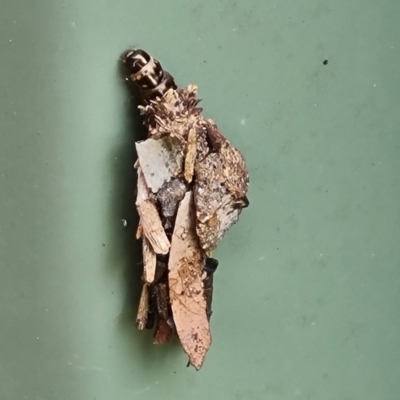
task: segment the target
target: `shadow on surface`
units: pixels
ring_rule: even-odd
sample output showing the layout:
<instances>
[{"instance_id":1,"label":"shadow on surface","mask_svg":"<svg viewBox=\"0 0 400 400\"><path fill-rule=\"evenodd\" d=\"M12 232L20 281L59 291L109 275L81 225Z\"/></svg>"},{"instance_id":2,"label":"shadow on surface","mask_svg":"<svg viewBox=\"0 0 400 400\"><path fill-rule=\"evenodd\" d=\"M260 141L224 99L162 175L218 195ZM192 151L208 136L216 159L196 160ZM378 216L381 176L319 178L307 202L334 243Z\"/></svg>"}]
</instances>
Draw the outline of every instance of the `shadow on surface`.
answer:
<instances>
[{"instance_id":1,"label":"shadow on surface","mask_svg":"<svg viewBox=\"0 0 400 400\"><path fill-rule=\"evenodd\" d=\"M112 164L113 172L112 177L114 184L114 188L112 192L111 213L113 220L113 224L118 230L115 235L121 240L116 246L123 261L126 286L126 293L121 318L121 323L130 325L135 322L136 310L140 295L142 263L141 254L141 243L135 238L138 221L138 217L135 206L135 197L137 182L137 175L134 166L137 156L134 142L145 139L146 134L137 110L138 98L136 91L125 79L126 75L123 66L119 62L118 67L118 76L127 94L124 113L124 127L122 144L114 151L114 158L119 161ZM127 220L127 226L123 230L123 220ZM121 236L121 228L124 234Z\"/></svg>"}]
</instances>

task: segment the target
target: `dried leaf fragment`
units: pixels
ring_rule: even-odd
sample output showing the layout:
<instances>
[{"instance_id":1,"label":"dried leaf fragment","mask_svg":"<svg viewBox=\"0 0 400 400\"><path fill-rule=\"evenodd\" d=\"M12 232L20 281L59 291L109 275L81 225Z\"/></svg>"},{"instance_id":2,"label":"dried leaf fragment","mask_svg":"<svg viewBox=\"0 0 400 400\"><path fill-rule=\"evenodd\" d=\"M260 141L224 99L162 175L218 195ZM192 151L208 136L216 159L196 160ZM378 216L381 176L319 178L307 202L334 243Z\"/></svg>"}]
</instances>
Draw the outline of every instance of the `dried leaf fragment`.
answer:
<instances>
[{"instance_id":1,"label":"dried leaf fragment","mask_svg":"<svg viewBox=\"0 0 400 400\"><path fill-rule=\"evenodd\" d=\"M197 153L197 134L195 129L191 128L188 133L187 146L185 161L184 168L184 176L186 181L190 183L193 177L195 161Z\"/></svg>"},{"instance_id":2,"label":"dried leaf fragment","mask_svg":"<svg viewBox=\"0 0 400 400\"><path fill-rule=\"evenodd\" d=\"M182 145L178 139L166 136L157 140L150 138L141 142L136 143L139 163L143 173L148 188L154 193L158 191L164 183L170 180L173 176L177 176L182 170L183 166L183 149Z\"/></svg>"},{"instance_id":3,"label":"dried leaf fragment","mask_svg":"<svg viewBox=\"0 0 400 400\"><path fill-rule=\"evenodd\" d=\"M170 290L170 301L176 330L184 350L188 354L190 362L196 369L200 369L204 361L207 352L211 344L211 337L207 315L207 305L203 293L203 268L205 257L203 252L199 245L195 229L195 218L192 192L187 192L179 207L172 238L169 262L169 275L168 279Z\"/></svg>"},{"instance_id":4,"label":"dried leaf fragment","mask_svg":"<svg viewBox=\"0 0 400 400\"><path fill-rule=\"evenodd\" d=\"M143 276L144 274L144 280L149 284L153 282L155 277L157 259L156 258L156 254L153 250L153 249L148 240L146 237L143 237L142 242L143 261L144 271Z\"/></svg>"},{"instance_id":5,"label":"dried leaf fragment","mask_svg":"<svg viewBox=\"0 0 400 400\"><path fill-rule=\"evenodd\" d=\"M213 147L213 151L205 158L197 161L195 166L196 180L194 190L194 195L196 207L197 231L201 246L205 250L213 250L230 227L238 221L242 209L249 204L246 195L249 182L249 177L243 156L220 132L218 128L212 120L208 120L207 133L209 140Z\"/></svg>"},{"instance_id":6,"label":"dried leaf fragment","mask_svg":"<svg viewBox=\"0 0 400 400\"><path fill-rule=\"evenodd\" d=\"M137 226L136 235L136 239L138 240L142 238L143 233L142 226L139 218L138 228Z\"/></svg>"},{"instance_id":7,"label":"dried leaf fragment","mask_svg":"<svg viewBox=\"0 0 400 400\"><path fill-rule=\"evenodd\" d=\"M139 330L143 330L146 326L148 316L149 306L149 288L147 284L143 284L139 304L136 320L136 325Z\"/></svg>"},{"instance_id":8,"label":"dried leaf fragment","mask_svg":"<svg viewBox=\"0 0 400 400\"><path fill-rule=\"evenodd\" d=\"M162 319L160 319L156 330L154 335L153 344L165 344L169 342L171 338L173 333L173 329L172 328L168 323L168 322Z\"/></svg>"},{"instance_id":9,"label":"dried leaf fragment","mask_svg":"<svg viewBox=\"0 0 400 400\"><path fill-rule=\"evenodd\" d=\"M160 217L156 207L150 196L148 189L145 182L143 174L140 167L138 169L138 193L136 202L136 206L139 214L143 233L149 241L153 249L156 254L167 254L170 248L170 244L162 225Z\"/></svg>"}]
</instances>

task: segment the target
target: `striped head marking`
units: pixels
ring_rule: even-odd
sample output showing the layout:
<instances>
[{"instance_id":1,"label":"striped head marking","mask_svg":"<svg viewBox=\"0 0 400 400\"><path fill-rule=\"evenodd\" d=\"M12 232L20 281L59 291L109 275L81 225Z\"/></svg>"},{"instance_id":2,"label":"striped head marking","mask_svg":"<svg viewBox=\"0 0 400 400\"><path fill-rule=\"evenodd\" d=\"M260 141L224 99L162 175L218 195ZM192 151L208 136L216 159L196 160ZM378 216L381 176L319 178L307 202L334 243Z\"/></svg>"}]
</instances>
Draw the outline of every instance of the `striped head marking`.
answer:
<instances>
[{"instance_id":1,"label":"striped head marking","mask_svg":"<svg viewBox=\"0 0 400 400\"><path fill-rule=\"evenodd\" d=\"M175 82L168 72L164 71L159 62L143 50L137 49L132 49L125 52L123 56L123 61L128 71L130 78L139 88L144 96L145 97L153 97L157 95L162 95L170 88L176 88Z\"/></svg>"}]
</instances>

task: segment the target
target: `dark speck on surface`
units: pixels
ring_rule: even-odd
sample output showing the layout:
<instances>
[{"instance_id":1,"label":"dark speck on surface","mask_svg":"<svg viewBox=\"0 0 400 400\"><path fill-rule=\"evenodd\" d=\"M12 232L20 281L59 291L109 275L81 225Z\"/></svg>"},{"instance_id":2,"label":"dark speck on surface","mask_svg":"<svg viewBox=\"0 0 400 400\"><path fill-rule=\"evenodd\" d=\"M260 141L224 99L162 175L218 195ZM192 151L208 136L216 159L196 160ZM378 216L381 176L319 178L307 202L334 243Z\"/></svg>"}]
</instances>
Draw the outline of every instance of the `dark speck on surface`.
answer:
<instances>
[{"instance_id":1,"label":"dark speck on surface","mask_svg":"<svg viewBox=\"0 0 400 400\"><path fill-rule=\"evenodd\" d=\"M327 65L328 64L328 60L326 58L323 62L323 65Z\"/></svg>"}]
</instances>

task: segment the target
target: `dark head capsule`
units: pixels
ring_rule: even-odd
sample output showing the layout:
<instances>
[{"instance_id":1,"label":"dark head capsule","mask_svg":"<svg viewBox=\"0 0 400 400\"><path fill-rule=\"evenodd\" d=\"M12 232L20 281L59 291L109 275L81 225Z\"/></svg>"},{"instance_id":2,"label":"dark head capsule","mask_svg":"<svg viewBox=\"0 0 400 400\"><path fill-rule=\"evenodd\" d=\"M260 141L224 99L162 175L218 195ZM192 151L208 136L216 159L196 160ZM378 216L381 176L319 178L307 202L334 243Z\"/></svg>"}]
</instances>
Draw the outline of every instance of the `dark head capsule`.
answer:
<instances>
[{"instance_id":1,"label":"dark head capsule","mask_svg":"<svg viewBox=\"0 0 400 400\"><path fill-rule=\"evenodd\" d=\"M138 86L144 99L150 99L158 96L162 96L165 92L171 88L175 89L176 85L171 75L163 69L160 63L146 52L139 49L133 49L125 52L123 59L131 80Z\"/></svg>"}]
</instances>

